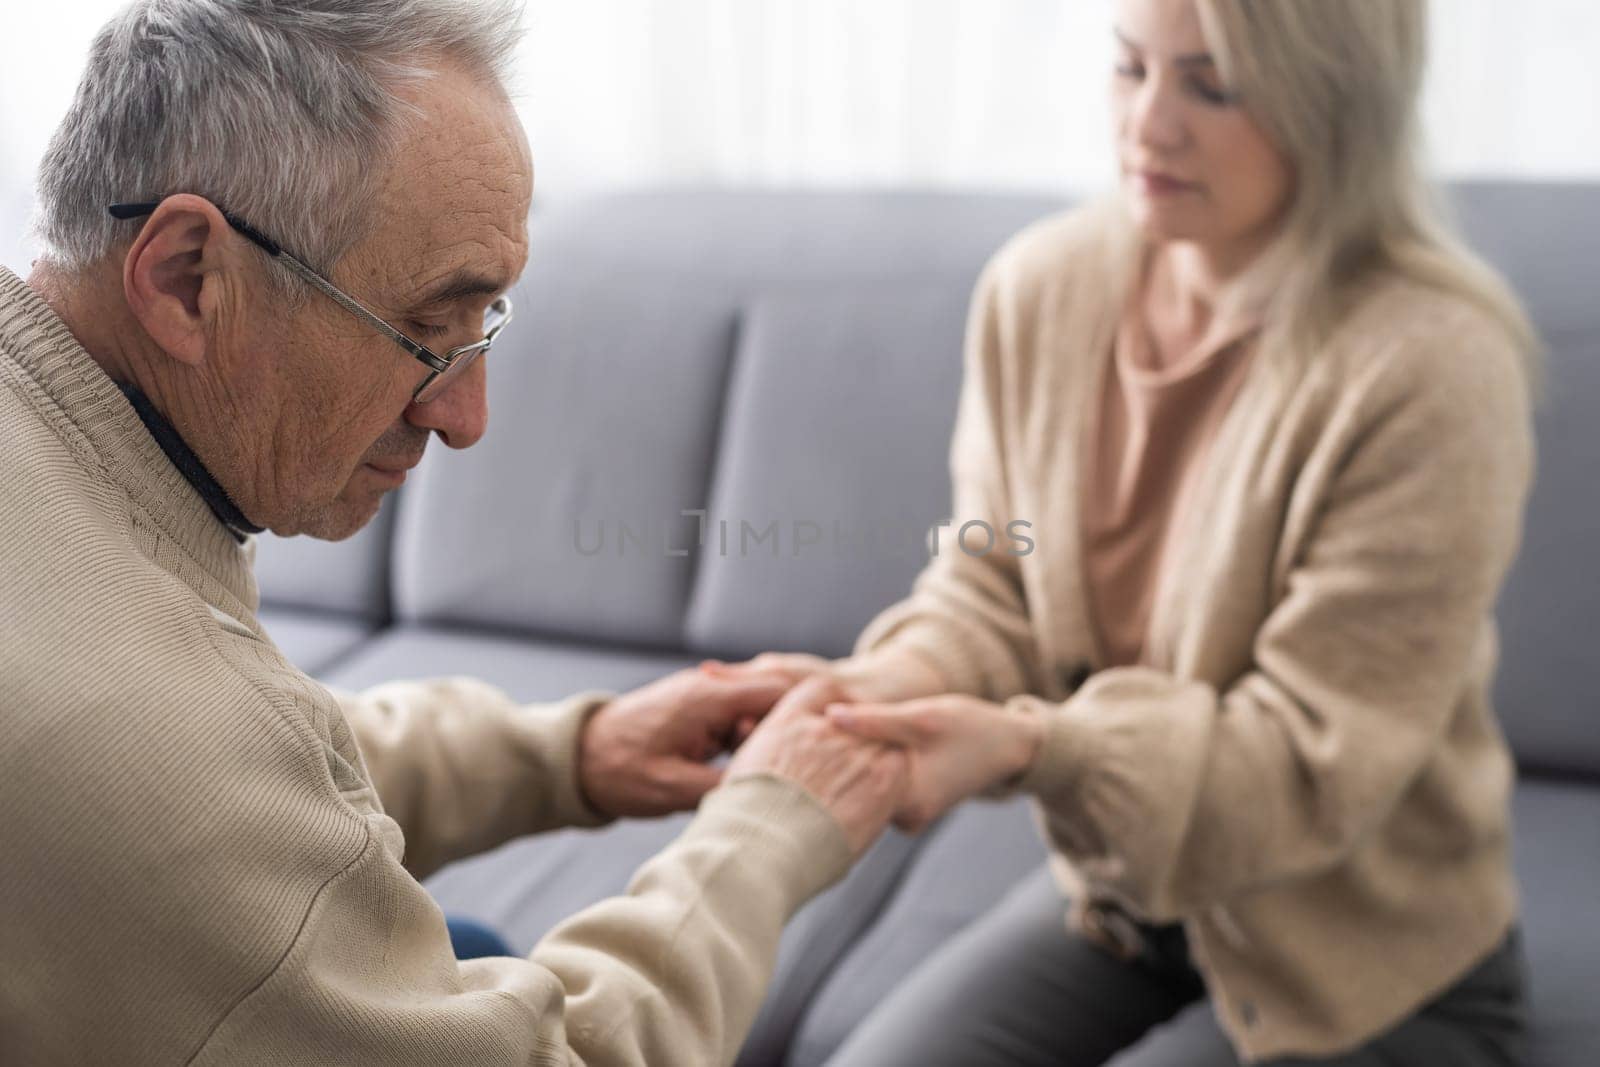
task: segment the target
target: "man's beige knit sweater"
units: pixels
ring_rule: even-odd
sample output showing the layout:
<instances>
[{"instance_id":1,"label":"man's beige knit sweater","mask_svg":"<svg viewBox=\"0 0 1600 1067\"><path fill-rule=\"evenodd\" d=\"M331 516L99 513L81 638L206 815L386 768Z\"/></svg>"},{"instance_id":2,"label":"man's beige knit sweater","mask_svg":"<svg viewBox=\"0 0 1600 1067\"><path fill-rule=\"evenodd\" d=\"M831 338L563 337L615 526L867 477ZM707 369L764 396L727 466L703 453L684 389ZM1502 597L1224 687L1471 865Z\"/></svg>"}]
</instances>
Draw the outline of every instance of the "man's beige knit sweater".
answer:
<instances>
[{"instance_id":1,"label":"man's beige knit sweater","mask_svg":"<svg viewBox=\"0 0 1600 1067\"><path fill-rule=\"evenodd\" d=\"M1497 651L1492 606L1517 544L1533 461L1529 393L1521 358L1503 331L1467 302L1398 278L1376 279L1292 388L1272 388L1276 352L1263 348L1196 474L1195 491L1168 544L1142 664L1108 668L1085 599L1080 480L1084 428L1126 299L1128 248L1108 213L1091 209L1038 224L1010 244L986 271L976 301L952 459L956 522L1030 520L1034 552L975 557L946 542L910 598L878 617L857 648L905 647L941 665L951 689L1018 704L1044 717L1047 738L1021 788L1036 795L1063 881L1152 921L1182 921L1224 1027L1248 1058L1331 1053L1356 1046L1413 1012L1499 945L1518 908L1509 859L1509 798L1514 768L1488 700Z\"/></svg>"},{"instance_id":2,"label":"man's beige knit sweater","mask_svg":"<svg viewBox=\"0 0 1600 1067\"><path fill-rule=\"evenodd\" d=\"M454 960L441 914L415 876L523 833L596 821L578 798L573 763L576 732L597 698L520 709L492 689L465 681L393 686L340 699L295 670L260 632L250 559L163 454L120 392L43 302L14 275L0 268L0 892L0 1064L646 1064L657 1067L730 1063L761 1001L782 926L799 905L845 871L850 849L833 818L798 788L773 778L748 779L710 794L684 836L639 872L627 894L575 916L524 959Z\"/></svg>"}]
</instances>

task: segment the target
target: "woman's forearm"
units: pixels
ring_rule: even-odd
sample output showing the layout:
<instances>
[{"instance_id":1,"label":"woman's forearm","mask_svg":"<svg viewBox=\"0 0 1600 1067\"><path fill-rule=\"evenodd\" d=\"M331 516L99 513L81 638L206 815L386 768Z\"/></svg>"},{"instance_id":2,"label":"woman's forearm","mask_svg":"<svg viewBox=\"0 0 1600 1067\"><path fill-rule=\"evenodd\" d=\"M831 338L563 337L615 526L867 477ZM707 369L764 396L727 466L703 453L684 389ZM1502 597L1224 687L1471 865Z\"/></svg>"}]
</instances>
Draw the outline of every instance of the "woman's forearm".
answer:
<instances>
[{"instance_id":1,"label":"woman's forearm","mask_svg":"<svg viewBox=\"0 0 1600 1067\"><path fill-rule=\"evenodd\" d=\"M859 700L886 703L897 702L946 693L950 688L941 671L921 652L910 649L889 647L835 661L833 672L840 682Z\"/></svg>"}]
</instances>

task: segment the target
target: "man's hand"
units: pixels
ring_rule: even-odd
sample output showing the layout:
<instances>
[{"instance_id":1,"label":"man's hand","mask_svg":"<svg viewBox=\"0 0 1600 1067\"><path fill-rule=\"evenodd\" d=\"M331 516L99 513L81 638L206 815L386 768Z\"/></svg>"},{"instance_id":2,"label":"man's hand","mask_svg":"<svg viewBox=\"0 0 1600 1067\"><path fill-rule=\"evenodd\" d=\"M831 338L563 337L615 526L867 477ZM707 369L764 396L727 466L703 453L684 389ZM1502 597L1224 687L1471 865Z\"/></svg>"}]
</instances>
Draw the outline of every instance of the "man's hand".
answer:
<instances>
[{"instance_id":1,"label":"man's hand","mask_svg":"<svg viewBox=\"0 0 1600 1067\"><path fill-rule=\"evenodd\" d=\"M586 800L598 813L613 817L650 817L695 808L704 794L719 784L723 772L708 761L735 746L792 685L786 674L743 671L739 676L717 677L695 670L683 670L619 697L602 707L587 721L579 742L578 780Z\"/></svg>"},{"instance_id":2,"label":"man's hand","mask_svg":"<svg viewBox=\"0 0 1600 1067\"><path fill-rule=\"evenodd\" d=\"M771 674L786 675L794 685L811 678L826 677L838 683L849 700L885 703L934 695L946 691L942 675L918 653L892 649L837 660L801 653L766 652L742 663L729 664L717 661L704 661L699 668L713 677L732 678Z\"/></svg>"},{"instance_id":3,"label":"man's hand","mask_svg":"<svg viewBox=\"0 0 1600 1067\"><path fill-rule=\"evenodd\" d=\"M826 710L829 720L845 731L864 739L904 747L910 762L909 786L903 803L895 815L895 825L910 832L919 832L960 802L1023 773L1032 765L1043 736L1043 724L1034 716L969 696L945 695L892 704L830 704Z\"/></svg>"},{"instance_id":4,"label":"man's hand","mask_svg":"<svg viewBox=\"0 0 1600 1067\"><path fill-rule=\"evenodd\" d=\"M767 773L793 781L814 796L840 823L856 857L864 853L905 800L908 765L904 752L855 738L834 727L821 713L825 705L844 696L836 684L823 677L801 683L789 692L740 749L728 767L727 781Z\"/></svg>"}]
</instances>

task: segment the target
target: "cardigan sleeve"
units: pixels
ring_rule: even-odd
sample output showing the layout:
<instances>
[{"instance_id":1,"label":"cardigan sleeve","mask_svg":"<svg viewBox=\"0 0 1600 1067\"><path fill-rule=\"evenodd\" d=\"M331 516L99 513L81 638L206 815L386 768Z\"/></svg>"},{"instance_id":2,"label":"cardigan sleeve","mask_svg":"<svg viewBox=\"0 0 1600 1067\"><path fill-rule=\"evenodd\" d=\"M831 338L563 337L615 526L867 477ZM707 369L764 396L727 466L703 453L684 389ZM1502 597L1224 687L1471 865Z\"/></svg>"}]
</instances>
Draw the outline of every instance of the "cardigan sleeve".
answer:
<instances>
[{"instance_id":1,"label":"cardigan sleeve","mask_svg":"<svg viewBox=\"0 0 1600 1067\"><path fill-rule=\"evenodd\" d=\"M582 724L609 698L603 693L584 694L551 705L519 706L494 687L464 677L415 682L393 682L358 693L334 692L384 811L398 823L406 840L405 867L420 879L450 861L489 850L517 837L559 828L597 826L607 821L585 803L578 784L576 752Z\"/></svg>"},{"instance_id":2,"label":"cardigan sleeve","mask_svg":"<svg viewBox=\"0 0 1600 1067\"><path fill-rule=\"evenodd\" d=\"M1424 343L1376 362L1357 392L1340 458L1316 507L1317 517L1289 566L1282 594L1254 636L1252 666L1224 690L1140 666L1102 671L1062 705L1022 696L1016 703L1045 717L1045 740L1021 787L1042 800L1049 836L1085 876L1155 920L1174 919L1252 888L1317 874L1339 864L1394 807L1441 747L1449 720L1470 686L1488 684L1473 670L1493 657L1492 605L1516 547L1533 462L1528 389L1510 346L1445 330L1443 343Z\"/></svg>"},{"instance_id":3,"label":"cardigan sleeve","mask_svg":"<svg viewBox=\"0 0 1600 1067\"><path fill-rule=\"evenodd\" d=\"M1009 333L1000 308L1002 287L996 282L1004 261L998 258L979 281L969 318L964 359L964 377L950 453L954 515L938 532L934 556L919 576L909 597L880 613L860 635L854 652L859 655L888 649L914 652L938 669L948 690L998 700L1037 689L1040 664L1014 544L1007 531L1015 517L1010 499L1008 461L1000 435L1008 420L1003 356ZM980 553L962 548L962 526L983 521L996 538L992 550ZM970 537L987 539L989 535L977 527ZM1026 538L1025 528L1009 531Z\"/></svg>"}]
</instances>

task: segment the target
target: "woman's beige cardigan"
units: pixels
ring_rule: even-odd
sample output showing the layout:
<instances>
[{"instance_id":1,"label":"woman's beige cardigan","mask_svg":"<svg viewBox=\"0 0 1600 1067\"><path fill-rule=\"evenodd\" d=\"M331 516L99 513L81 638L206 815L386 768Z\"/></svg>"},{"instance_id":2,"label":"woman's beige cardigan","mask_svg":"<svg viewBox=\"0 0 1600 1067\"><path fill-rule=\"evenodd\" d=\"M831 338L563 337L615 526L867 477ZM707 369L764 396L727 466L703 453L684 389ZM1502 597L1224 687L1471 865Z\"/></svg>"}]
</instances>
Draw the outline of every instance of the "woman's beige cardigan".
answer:
<instances>
[{"instance_id":1,"label":"woman's beige cardigan","mask_svg":"<svg viewBox=\"0 0 1600 1067\"><path fill-rule=\"evenodd\" d=\"M1078 512L1081 433L1121 306L1112 224L1092 210L1045 221L1016 238L988 267L976 298L952 459L956 521L1031 522L1032 553L970 556L948 540L909 596L872 623L857 648L909 647L940 665L952 690L1028 706L1047 720L1046 741L1021 787L1038 798L1057 867L1070 884L1154 921L1182 920L1224 1026L1245 1057L1330 1053L1360 1044L1413 1012L1497 946L1517 913L1507 814L1514 767L1488 699L1497 653L1492 606L1516 547L1533 461L1529 392L1521 354L1486 314L1460 299L1396 277L1375 279L1292 387L1275 386L1268 371L1279 354L1263 349L1204 463L1159 584L1144 666L1104 669L1086 613Z\"/></svg>"}]
</instances>

